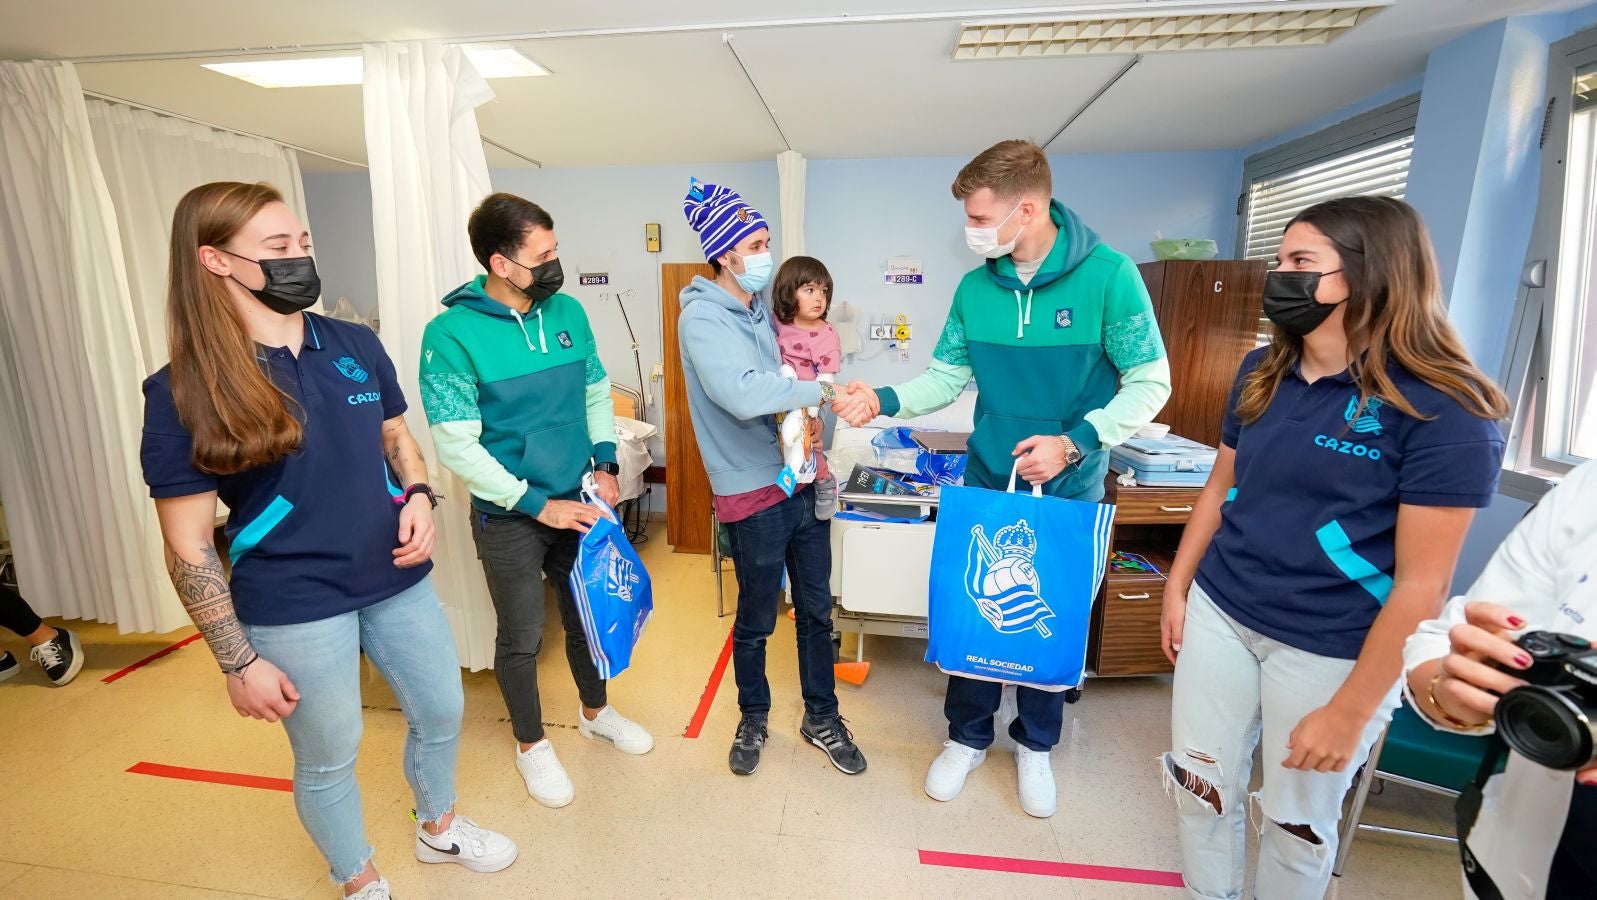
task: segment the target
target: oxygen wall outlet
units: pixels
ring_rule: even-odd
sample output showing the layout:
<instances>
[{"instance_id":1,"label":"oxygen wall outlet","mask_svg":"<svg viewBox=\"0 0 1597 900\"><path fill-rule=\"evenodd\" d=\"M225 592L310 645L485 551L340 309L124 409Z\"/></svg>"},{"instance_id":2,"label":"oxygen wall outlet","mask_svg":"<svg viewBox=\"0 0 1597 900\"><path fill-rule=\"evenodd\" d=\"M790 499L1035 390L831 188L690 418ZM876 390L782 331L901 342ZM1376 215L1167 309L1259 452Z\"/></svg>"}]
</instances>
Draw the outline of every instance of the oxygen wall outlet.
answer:
<instances>
[{"instance_id":1,"label":"oxygen wall outlet","mask_svg":"<svg viewBox=\"0 0 1597 900\"><path fill-rule=\"evenodd\" d=\"M870 338L873 340L887 340L891 339L892 327L887 325L870 325Z\"/></svg>"}]
</instances>

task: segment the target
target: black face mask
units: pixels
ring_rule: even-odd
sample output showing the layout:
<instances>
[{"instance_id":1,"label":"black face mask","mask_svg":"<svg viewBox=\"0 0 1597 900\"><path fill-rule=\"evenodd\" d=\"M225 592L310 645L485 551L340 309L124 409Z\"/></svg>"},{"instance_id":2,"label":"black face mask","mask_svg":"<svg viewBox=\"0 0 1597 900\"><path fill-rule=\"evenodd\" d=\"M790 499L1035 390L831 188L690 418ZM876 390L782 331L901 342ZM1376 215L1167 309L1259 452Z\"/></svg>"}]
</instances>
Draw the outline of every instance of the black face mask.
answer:
<instances>
[{"instance_id":1,"label":"black face mask","mask_svg":"<svg viewBox=\"0 0 1597 900\"><path fill-rule=\"evenodd\" d=\"M528 270L532 277L527 287L520 287L510 283L533 304L541 302L558 292L563 285L564 279L562 266L558 257L535 267L529 267L513 259L504 257L517 265Z\"/></svg>"},{"instance_id":2,"label":"black face mask","mask_svg":"<svg viewBox=\"0 0 1597 900\"><path fill-rule=\"evenodd\" d=\"M1335 303L1320 303L1314 298L1322 276L1340 273L1340 270L1325 273L1288 271L1272 271L1267 273L1263 293L1263 312L1268 319L1285 333L1300 337L1308 335L1327 319L1343 301Z\"/></svg>"},{"instance_id":3,"label":"black face mask","mask_svg":"<svg viewBox=\"0 0 1597 900\"><path fill-rule=\"evenodd\" d=\"M312 257L268 258L253 260L225 250L220 252L260 265L266 283L262 289L256 290L239 283L269 309L281 315L290 315L304 310L315 304L321 293L321 283Z\"/></svg>"}]
</instances>

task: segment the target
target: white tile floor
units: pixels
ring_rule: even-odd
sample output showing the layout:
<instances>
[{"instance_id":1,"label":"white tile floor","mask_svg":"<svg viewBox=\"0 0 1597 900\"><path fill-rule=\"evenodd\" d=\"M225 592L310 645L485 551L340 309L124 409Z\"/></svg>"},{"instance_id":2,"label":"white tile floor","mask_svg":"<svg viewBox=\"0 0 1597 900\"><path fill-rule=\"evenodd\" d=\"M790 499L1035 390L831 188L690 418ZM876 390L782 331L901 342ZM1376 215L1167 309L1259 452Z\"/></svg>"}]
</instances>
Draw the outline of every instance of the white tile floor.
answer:
<instances>
[{"instance_id":1,"label":"white tile floor","mask_svg":"<svg viewBox=\"0 0 1597 900\"><path fill-rule=\"evenodd\" d=\"M726 748L738 717L731 673L726 674L699 740L682 738L732 621L717 618L707 558L673 554L658 536L643 549L655 583L656 615L629 671L611 685L612 702L655 733L657 749L637 759L577 736L577 698L553 630L540 666L550 733L577 789L576 803L558 811L530 802L513 767L504 708L491 672L466 673L467 710L459 763L460 809L519 841L523 855L511 869L491 877L417 863L411 855L410 797L398 762L405 724L381 678L370 676L360 779L376 858L400 898L551 897L1043 897L1070 900L1176 900L1176 888L923 865L918 850L1170 871L1180 868L1172 812L1156 773L1155 758L1168 744L1168 683L1165 679L1095 680L1070 715L1054 763L1061 794L1059 813L1047 822L1023 815L1016 800L1012 742L1003 736L958 801L941 805L924 796L920 783L944 736L943 677L920 661L921 641L872 638L866 647L874 668L863 688L839 683L842 707L870 764L864 776L844 777L796 734L800 710L791 624L781 617L768 663L776 706L760 772L736 779L726 768ZM110 685L100 679L190 634L118 636L113 627L79 622L89 661L76 683L53 689L34 667L0 688L0 803L9 826L0 847L0 898L333 898L321 861L300 828L287 793L129 774L128 767L143 762L287 778L292 762L281 729L234 715L203 643L192 644ZM1350 900L1417 900L1458 897L1454 852L1446 846L1365 835L1329 896ZM1447 802L1394 786L1371 800L1367 819L1446 831L1450 817ZM26 660L25 646L6 632L2 646Z\"/></svg>"}]
</instances>

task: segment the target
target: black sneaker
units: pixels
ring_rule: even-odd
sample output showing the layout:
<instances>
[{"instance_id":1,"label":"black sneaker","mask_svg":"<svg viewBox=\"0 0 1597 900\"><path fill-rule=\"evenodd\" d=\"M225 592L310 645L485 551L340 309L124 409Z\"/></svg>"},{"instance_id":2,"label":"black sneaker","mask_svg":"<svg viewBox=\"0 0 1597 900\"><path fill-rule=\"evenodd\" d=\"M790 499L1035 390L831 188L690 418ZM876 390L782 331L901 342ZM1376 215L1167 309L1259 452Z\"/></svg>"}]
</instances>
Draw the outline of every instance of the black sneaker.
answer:
<instances>
[{"instance_id":1,"label":"black sneaker","mask_svg":"<svg viewBox=\"0 0 1597 900\"><path fill-rule=\"evenodd\" d=\"M0 682L4 682L20 674L21 666L11 652L4 652L0 657Z\"/></svg>"},{"instance_id":2,"label":"black sneaker","mask_svg":"<svg viewBox=\"0 0 1597 900\"><path fill-rule=\"evenodd\" d=\"M855 775L865 771L867 765L864 757L852 739L852 735L841 716L835 714L824 717L816 717L806 714L801 727L801 734L812 743L825 751L835 767L845 774Z\"/></svg>"},{"instance_id":3,"label":"black sneaker","mask_svg":"<svg viewBox=\"0 0 1597 900\"><path fill-rule=\"evenodd\" d=\"M768 736L767 716L744 715L738 726L729 756L729 764L733 773L739 775L752 775L759 766L761 750Z\"/></svg>"},{"instance_id":4,"label":"black sneaker","mask_svg":"<svg viewBox=\"0 0 1597 900\"><path fill-rule=\"evenodd\" d=\"M51 682L58 686L62 686L70 682L77 676L83 665L83 657L81 645L77 635L63 628L58 628L56 637L50 641L34 647L29 656L40 665Z\"/></svg>"}]
</instances>

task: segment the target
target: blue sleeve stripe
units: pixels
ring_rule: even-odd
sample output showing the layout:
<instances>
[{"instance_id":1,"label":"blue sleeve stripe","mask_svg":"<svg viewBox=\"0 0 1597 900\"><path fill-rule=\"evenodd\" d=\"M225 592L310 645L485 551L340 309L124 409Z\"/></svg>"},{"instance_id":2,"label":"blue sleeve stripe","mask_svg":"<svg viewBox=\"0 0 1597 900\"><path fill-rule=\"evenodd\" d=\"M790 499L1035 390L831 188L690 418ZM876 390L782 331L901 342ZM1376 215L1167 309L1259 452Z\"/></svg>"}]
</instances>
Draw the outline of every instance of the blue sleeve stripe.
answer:
<instances>
[{"instance_id":1,"label":"blue sleeve stripe","mask_svg":"<svg viewBox=\"0 0 1597 900\"><path fill-rule=\"evenodd\" d=\"M1393 580L1353 550L1351 541L1339 522L1334 520L1316 531L1316 536L1323 550L1332 562L1352 581L1357 583L1372 595L1383 606L1393 588Z\"/></svg>"},{"instance_id":2,"label":"blue sleeve stripe","mask_svg":"<svg viewBox=\"0 0 1597 900\"><path fill-rule=\"evenodd\" d=\"M404 490L397 485L394 479L391 467L385 463L384 467L385 471L385 478L390 496L397 501L404 496Z\"/></svg>"},{"instance_id":3,"label":"blue sleeve stripe","mask_svg":"<svg viewBox=\"0 0 1597 900\"><path fill-rule=\"evenodd\" d=\"M292 503L279 494L261 514L242 528L230 543L230 562L236 565L240 558L253 549L290 514L294 507Z\"/></svg>"},{"instance_id":4,"label":"blue sleeve stripe","mask_svg":"<svg viewBox=\"0 0 1597 900\"><path fill-rule=\"evenodd\" d=\"M1224 502L1230 502L1236 499L1238 492L1238 488L1234 487L1229 489L1225 497Z\"/></svg>"}]
</instances>

